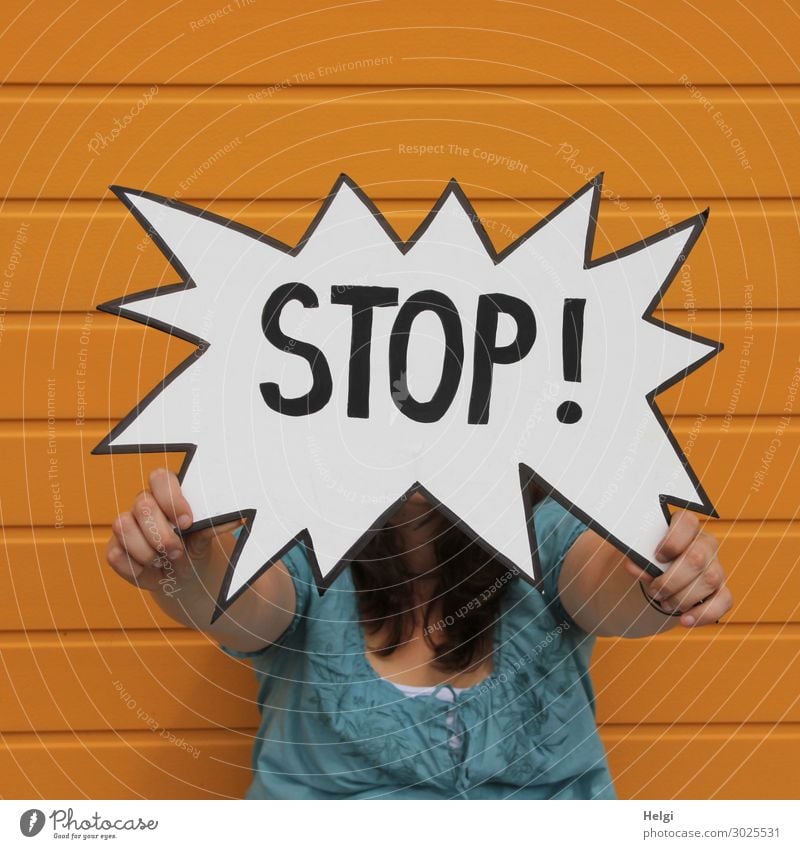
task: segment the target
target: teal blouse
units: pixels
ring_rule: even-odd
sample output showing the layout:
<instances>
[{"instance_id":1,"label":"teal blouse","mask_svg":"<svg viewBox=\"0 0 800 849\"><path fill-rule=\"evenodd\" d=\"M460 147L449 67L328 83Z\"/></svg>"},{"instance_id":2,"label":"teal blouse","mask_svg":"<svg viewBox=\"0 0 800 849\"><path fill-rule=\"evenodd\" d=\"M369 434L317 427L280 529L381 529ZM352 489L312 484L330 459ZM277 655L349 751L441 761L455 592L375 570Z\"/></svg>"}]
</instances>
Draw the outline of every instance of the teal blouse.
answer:
<instances>
[{"instance_id":1,"label":"teal blouse","mask_svg":"<svg viewBox=\"0 0 800 849\"><path fill-rule=\"evenodd\" d=\"M303 545L298 545L282 558L295 583L297 602L295 618L279 640L260 651L244 653L222 647L232 656L252 659L258 683L261 720L252 755L253 777L247 799L599 799L616 798L595 721L593 688L587 671L594 639L568 618L557 597L558 576L567 550L587 527L549 498L539 503L534 512L546 597L519 577L511 577L495 632L493 673L481 683L457 693L445 684L430 695L405 696L394 684L380 677L368 661L350 571L345 569L320 598ZM453 728L460 730L458 746L453 745Z\"/></svg>"}]
</instances>

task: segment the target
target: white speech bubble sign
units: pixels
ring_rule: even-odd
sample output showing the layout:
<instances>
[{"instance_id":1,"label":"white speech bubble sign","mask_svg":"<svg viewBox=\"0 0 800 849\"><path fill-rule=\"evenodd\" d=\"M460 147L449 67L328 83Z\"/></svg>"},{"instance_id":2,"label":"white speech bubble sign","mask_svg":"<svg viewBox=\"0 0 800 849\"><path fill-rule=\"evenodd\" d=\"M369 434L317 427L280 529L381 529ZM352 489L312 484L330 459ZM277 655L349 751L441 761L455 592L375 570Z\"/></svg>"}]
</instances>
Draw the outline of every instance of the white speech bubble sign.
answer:
<instances>
[{"instance_id":1,"label":"white speech bubble sign","mask_svg":"<svg viewBox=\"0 0 800 849\"><path fill-rule=\"evenodd\" d=\"M183 281L125 297L97 307L194 342L197 349L149 393L92 453L186 451L179 477L196 519L189 532L241 517L245 523L217 601L216 618L258 577L299 541L305 542L321 593L411 493L418 490L505 565L541 586L528 483L530 479L652 575L661 573L654 552L668 525L670 505L717 515L656 404L655 397L717 354L723 345L666 323L652 315L705 225L707 211L603 258L591 259L602 185L598 176L499 254L457 182L452 181L411 238L403 242L358 185L342 174L298 245L292 247L215 214L144 191L111 187L163 252Z\"/></svg>"}]
</instances>

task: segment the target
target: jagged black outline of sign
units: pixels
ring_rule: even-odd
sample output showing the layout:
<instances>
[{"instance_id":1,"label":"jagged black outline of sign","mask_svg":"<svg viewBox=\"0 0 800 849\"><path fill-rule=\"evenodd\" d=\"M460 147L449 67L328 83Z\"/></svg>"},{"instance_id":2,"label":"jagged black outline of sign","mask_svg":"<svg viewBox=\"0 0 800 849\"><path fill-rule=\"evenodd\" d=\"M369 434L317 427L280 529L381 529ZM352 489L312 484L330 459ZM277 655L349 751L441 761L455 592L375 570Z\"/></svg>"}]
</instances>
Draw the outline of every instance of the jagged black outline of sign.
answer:
<instances>
[{"instance_id":1,"label":"jagged black outline of sign","mask_svg":"<svg viewBox=\"0 0 800 849\"><path fill-rule=\"evenodd\" d=\"M404 255L423 235L449 197L454 196L465 211L488 255L498 264L587 191L593 191L585 245L584 270L619 259L684 230L691 230L685 247L643 314L642 319L664 330L712 346L708 354L646 394L646 400L700 496L700 504L660 494L659 499L665 519L670 520L669 506L688 509L716 518L718 514L654 400L656 396L683 379L723 350L723 344L666 323L652 315L702 232L708 217L708 209L682 222L599 259L592 259L603 177L599 174L498 254L466 194L453 178L408 241L402 240L367 194L345 174L340 175L299 242L293 247L225 217L146 191L113 185L109 187L135 217L183 280L99 304L96 309L161 330L198 346L129 412L91 452L95 455L164 452L186 452L178 477L182 482L197 447L194 443L149 444L112 447L110 443L175 379L205 353L211 343L168 324L130 312L125 306L161 295L195 288L195 282L150 222L129 200L128 195L143 197L227 227L294 257L301 251L323 219L342 184L353 191ZM405 494L377 517L367 532L347 551L326 578L322 577L308 529L301 531L264 564L232 598L225 600L240 554L246 544L257 509L245 509L201 520L180 533L187 534L238 519L244 522L217 599L212 624L254 582L299 542L306 546L320 596L345 569L405 499L418 490L446 516L512 572L523 577L541 591L542 579L528 484L533 481L563 507L651 575L661 574L661 569L631 549L573 503L525 463L519 463L520 482L534 569L533 579L486 542L417 481Z\"/></svg>"}]
</instances>

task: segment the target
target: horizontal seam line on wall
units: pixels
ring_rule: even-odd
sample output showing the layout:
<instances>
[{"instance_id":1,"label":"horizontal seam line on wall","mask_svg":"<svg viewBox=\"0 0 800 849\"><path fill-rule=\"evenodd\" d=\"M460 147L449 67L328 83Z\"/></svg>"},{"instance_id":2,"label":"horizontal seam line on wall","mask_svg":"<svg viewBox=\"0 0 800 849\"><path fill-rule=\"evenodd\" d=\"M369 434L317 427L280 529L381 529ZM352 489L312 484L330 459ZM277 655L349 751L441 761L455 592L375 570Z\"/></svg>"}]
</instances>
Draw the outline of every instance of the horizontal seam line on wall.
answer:
<instances>
[{"instance_id":1,"label":"horizontal seam line on wall","mask_svg":"<svg viewBox=\"0 0 800 849\"><path fill-rule=\"evenodd\" d=\"M684 203L703 208L706 204L719 203L753 202L764 203L789 202L800 206L800 196L788 195L761 196L753 195L714 195L671 197L661 195L659 201L663 203ZM308 203L323 203L326 195L302 196L282 196L255 198L251 196L223 195L214 197L192 198L180 197L181 202L191 205L234 202L255 204L277 202ZM42 195L38 197L23 195L0 195L0 203L39 203L43 202L76 203L104 203L113 204L120 209L123 218L129 217L119 201L110 196L79 196L71 197ZM467 191L470 201L476 204L485 202L561 204L571 192L565 190L565 195L555 198L547 198L536 196L509 196L474 194ZM432 182L441 183L441 191L426 197L410 196L370 196L370 200L380 207L380 203L399 202L419 202L433 205L445 189L449 178L437 180L420 177L407 177L408 182ZM625 202L652 202L655 197L646 195L627 195L619 199ZM604 209L610 210L615 204L610 198L600 202L598 219L602 220ZM469 189L470 183L465 180L459 180L460 185ZM156 187L151 187L156 194L161 194ZM577 186L586 184L590 180L585 180ZM390 213L400 215L401 210Z\"/></svg>"},{"instance_id":2,"label":"horizontal seam line on wall","mask_svg":"<svg viewBox=\"0 0 800 849\"><path fill-rule=\"evenodd\" d=\"M325 199L318 196L284 196L255 198L251 196L218 195L214 196L183 196L179 199L185 204L247 202L254 206L276 203L320 203ZM123 217L127 217L128 213L115 196L68 197L43 195L38 197L28 196L12 196L0 197L1 204L29 203L63 203L78 204L103 203L118 209ZM658 195L660 202L681 203L702 206L705 201L731 200L737 203L783 203L797 200L800 206L800 196L765 196L751 195L736 197L706 195L700 196L674 196ZM511 204L521 202L559 204L565 200L564 196L499 196L485 195L473 199L481 202ZM375 203L417 202L424 203L434 202L439 196L384 196L370 195L370 199ZM623 197L624 200L643 204L653 202L654 196L642 196ZM624 211L615 212L612 208L616 204L610 199L605 199L606 206L613 214L623 215ZM409 214L396 209L392 214ZM0 221L6 215L0 209ZM601 199L601 214L604 207ZM415 177L408 180L416 182Z\"/></svg>"},{"instance_id":3,"label":"horizontal seam line on wall","mask_svg":"<svg viewBox=\"0 0 800 849\"><path fill-rule=\"evenodd\" d=\"M698 411L675 414L669 418L669 422L691 421L701 414L706 416L706 422L712 426L718 419L720 423L728 418L724 413L708 414ZM108 419L89 418L83 419L82 431L101 430L117 423L119 416ZM781 419L781 410L771 413L762 413L742 414L732 418L744 421L763 421L767 426L770 419ZM4 420L2 424L9 425L16 423L34 425L47 425L48 417L41 418L32 418L10 419ZM73 421L75 418L66 418L59 421ZM159 452L139 452L143 453L161 453Z\"/></svg>"},{"instance_id":4,"label":"horizontal seam line on wall","mask_svg":"<svg viewBox=\"0 0 800 849\"><path fill-rule=\"evenodd\" d=\"M91 643L114 639L120 647L128 644L119 637L143 638L159 641L163 631L154 628L113 628L18 630L0 631L0 644L18 642L26 648L26 638L33 637L41 641L51 641L58 644L63 640L87 640ZM704 630L669 632L658 638L661 645L680 643L685 640L695 642L708 641L716 632L718 640L721 636L733 638L743 631L751 632L766 629L779 632L775 634L765 633L751 635L766 637L784 636L783 631L790 632L792 636L800 636L800 622L727 622L716 631ZM179 640L193 647L204 646L217 647L218 641L212 636L200 636L201 632L183 628ZM626 645L643 645L649 638L603 637L604 645L609 645L609 641L618 641Z\"/></svg>"},{"instance_id":5,"label":"horizontal seam line on wall","mask_svg":"<svg viewBox=\"0 0 800 849\"><path fill-rule=\"evenodd\" d=\"M28 524L21 525L17 524L6 523L3 527L3 531L28 531L37 529L50 531L54 533L64 529L56 529L50 524L32 526ZM736 524L760 524L764 523L789 524L798 523L800 528L800 516L797 520L791 519L778 519L769 517L762 519L742 519L736 520ZM83 530L89 532L95 529L101 529L106 530L109 525L79 524L66 526L74 530ZM733 520L721 518L718 522L724 524L733 522Z\"/></svg>"},{"instance_id":6,"label":"horizontal seam line on wall","mask_svg":"<svg viewBox=\"0 0 800 849\"><path fill-rule=\"evenodd\" d=\"M725 730L731 733L743 732L752 733L774 731L792 732L800 736L800 721L708 722L687 722L660 723L656 722L616 723L603 722L599 724L601 730L611 730L635 732L639 730L653 731L660 729L666 732L676 729L686 731L692 729L700 733L707 728L718 731ZM111 739L130 735L147 739L158 739L158 735L147 729L121 729L110 729L53 730L43 731L5 731L0 729L0 738L15 738L19 740L29 739L34 742L40 737L62 736L67 742L76 742L75 737L88 736ZM230 734L255 735L259 729L254 726L209 727L179 726L163 726L170 730L193 731L198 734L226 736Z\"/></svg>"},{"instance_id":7,"label":"horizontal seam line on wall","mask_svg":"<svg viewBox=\"0 0 800 849\"><path fill-rule=\"evenodd\" d=\"M334 81L327 83L293 83L289 86L284 85L286 78L278 80L251 82L164 82L153 79L136 82L104 82L20 80L2 83L0 90L27 89L69 89L73 91L85 91L96 89L137 93L144 87L158 86L159 90L197 89L208 92L236 89L247 90L259 90L279 87L280 92L321 92L332 89L377 91L440 90L445 91L452 90L487 91L511 89L535 89L557 92L611 89L641 92L665 90L679 92L692 91L679 82L639 82L632 80L624 82L566 81L556 83L534 82L482 82L449 80L445 82L421 81L351 82ZM800 87L800 77L793 81L727 82L709 82L698 79L691 80L693 87L733 94L741 90L769 92ZM286 94L283 99L288 99L292 94Z\"/></svg>"},{"instance_id":8,"label":"horizontal seam line on wall","mask_svg":"<svg viewBox=\"0 0 800 849\"><path fill-rule=\"evenodd\" d=\"M705 417L703 422L709 422L713 425L713 419L726 420L736 422L778 420L784 417L792 417L779 409L770 410L766 409L758 412L737 414L729 417L723 412L709 414L701 411L669 414L663 413L673 423L688 422L696 419L701 415ZM94 427L110 430L121 421L134 405L129 404L124 412L107 421L100 419L82 419L80 424L75 427L83 430L90 430ZM46 425L50 420L46 417L4 417L0 412L0 423L7 431L14 424L35 426ZM75 416L53 417L53 422L74 424ZM154 451L128 452L127 453L153 454L164 453L160 450ZM169 449L168 453L178 453L187 449L176 448ZM154 379L153 384L161 382ZM118 455L126 452L116 451ZM2 435L2 427L0 427L0 435ZM147 383L148 389L152 387ZM143 390L146 384L142 384Z\"/></svg>"},{"instance_id":9,"label":"horizontal seam line on wall","mask_svg":"<svg viewBox=\"0 0 800 849\"><path fill-rule=\"evenodd\" d=\"M88 311L97 312L94 306L83 310L70 309L60 310L39 310L17 311L12 314L38 316L56 319L63 316L75 316L79 318ZM691 312L695 315L703 315L716 316L722 314L728 314L745 316L754 309L740 307L698 307ZM800 306L796 307L776 308L767 309L763 308L761 310L777 313L797 312L800 319ZM660 311L672 313L673 317L683 313L689 314L689 310L684 310L680 308L662 307ZM9 310L4 310L5 316L13 313Z\"/></svg>"},{"instance_id":10,"label":"horizontal seam line on wall","mask_svg":"<svg viewBox=\"0 0 800 849\"><path fill-rule=\"evenodd\" d=\"M724 307L719 309L712 307L701 307L693 310L695 316L705 313L712 317L727 313L741 316L762 314L761 318L767 314L773 314L783 322L787 313L798 312L798 320L800 324L800 305L789 307L772 307L764 306L747 309L732 307ZM7 317L47 317L51 320L58 317L74 317L78 319L88 313L96 314L100 312L93 306L88 306L82 309L71 309L60 312L55 312L51 310L6 310L3 314ZM670 313L673 321L684 315L680 309L673 307L665 306L655 310L656 317L661 313ZM134 328L137 324L141 327L146 326L141 323L120 316L119 321L131 322L125 325ZM136 294L144 289L138 288L126 294ZM698 320L696 319L690 323L696 324ZM187 346L193 344L186 341ZM10 326L6 324L6 331ZM176 277L175 282L180 282ZM159 328L151 327L156 330Z\"/></svg>"}]
</instances>

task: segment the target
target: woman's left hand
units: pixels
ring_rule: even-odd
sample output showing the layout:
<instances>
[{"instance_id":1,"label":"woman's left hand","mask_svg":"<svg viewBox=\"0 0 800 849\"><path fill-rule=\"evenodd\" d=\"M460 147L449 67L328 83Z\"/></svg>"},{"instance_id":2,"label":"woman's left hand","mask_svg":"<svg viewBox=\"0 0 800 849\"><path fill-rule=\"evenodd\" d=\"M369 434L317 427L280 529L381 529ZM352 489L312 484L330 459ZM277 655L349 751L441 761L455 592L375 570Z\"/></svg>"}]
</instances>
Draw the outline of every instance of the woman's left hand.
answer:
<instances>
[{"instance_id":1,"label":"woman's left hand","mask_svg":"<svg viewBox=\"0 0 800 849\"><path fill-rule=\"evenodd\" d=\"M715 623L732 608L733 600L732 595L726 584L725 572L718 558L718 543L713 535L701 531L700 522L694 513L680 510L672 515L669 528L656 553L656 558L664 564L672 561L661 576L653 578L629 560L625 567L643 583L646 594L666 613L683 612L679 622L687 628Z\"/></svg>"}]
</instances>

